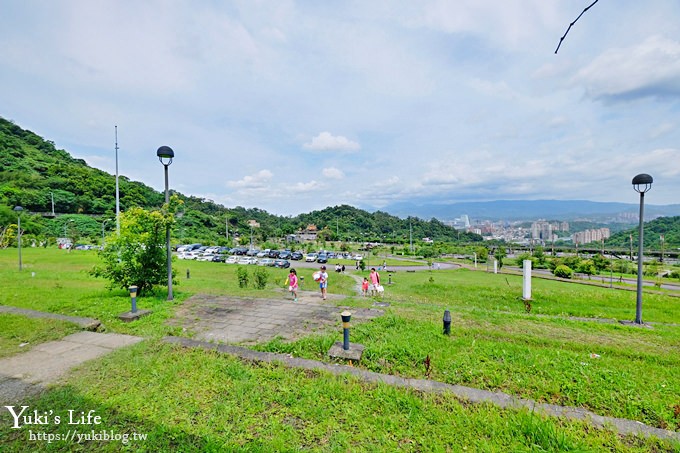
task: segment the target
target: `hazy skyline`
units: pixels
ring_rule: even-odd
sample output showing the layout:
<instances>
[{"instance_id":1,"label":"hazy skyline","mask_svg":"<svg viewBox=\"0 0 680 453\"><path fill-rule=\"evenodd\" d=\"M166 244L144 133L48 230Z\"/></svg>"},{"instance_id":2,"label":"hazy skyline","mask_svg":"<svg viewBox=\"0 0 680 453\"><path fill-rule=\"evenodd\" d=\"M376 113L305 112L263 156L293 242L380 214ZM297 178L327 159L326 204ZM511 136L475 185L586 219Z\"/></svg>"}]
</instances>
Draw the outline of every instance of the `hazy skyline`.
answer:
<instances>
[{"instance_id":1,"label":"hazy skyline","mask_svg":"<svg viewBox=\"0 0 680 453\"><path fill-rule=\"evenodd\" d=\"M161 144L171 146L177 155L170 169L170 187L184 193L213 200L226 206L258 207L276 214L296 214L342 203L373 210L399 201L468 201L510 199L577 199L637 203L630 179L638 173L650 173L656 181L645 201L652 204L680 203L680 133L677 128L680 90L680 3L672 0L598 2L572 28L556 56L553 52L567 27L592 1L531 1L313 2L65 1L44 2L0 0L0 46L3 58L0 62L0 115L48 139L90 165L114 173L114 125L118 126L120 174L163 190L163 170L154 153Z\"/></svg>"}]
</instances>

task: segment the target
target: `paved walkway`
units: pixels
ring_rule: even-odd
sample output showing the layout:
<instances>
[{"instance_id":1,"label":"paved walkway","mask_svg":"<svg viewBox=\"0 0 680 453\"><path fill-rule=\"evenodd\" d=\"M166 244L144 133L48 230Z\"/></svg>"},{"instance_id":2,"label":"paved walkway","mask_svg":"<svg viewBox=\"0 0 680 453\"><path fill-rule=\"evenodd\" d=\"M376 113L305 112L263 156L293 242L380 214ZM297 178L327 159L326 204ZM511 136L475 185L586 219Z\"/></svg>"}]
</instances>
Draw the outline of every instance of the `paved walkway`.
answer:
<instances>
[{"instance_id":1,"label":"paved walkway","mask_svg":"<svg viewBox=\"0 0 680 453\"><path fill-rule=\"evenodd\" d=\"M134 344L142 340L142 338L128 335L87 332L83 331L67 336L60 340L37 345L27 352L0 359L0 405L13 404L20 404L26 396L37 394L49 384L54 383L71 368L84 362L105 355L118 348Z\"/></svg>"},{"instance_id":2,"label":"paved walkway","mask_svg":"<svg viewBox=\"0 0 680 453\"><path fill-rule=\"evenodd\" d=\"M34 318L55 319L74 323L86 330L95 331L100 328L101 324L100 321L95 319L82 317L77 317L53 313L44 312L21 308L10 306L0 305L0 313L6 313L22 315L27 317Z\"/></svg>"},{"instance_id":3,"label":"paved walkway","mask_svg":"<svg viewBox=\"0 0 680 453\"><path fill-rule=\"evenodd\" d=\"M385 384L424 392L441 393L451 393L457 397L473 403L490 403L502 408L515 409L523 408L550 416L586 421L597 427L610 428L624 435L632 434L656 437L680 442L680 433L652 427L637 421L625 419L601 416L585 409L574 407L567 407L535 402L534 400L523 399L501 392L494 392L429 380L404 378L392 375L377 373L351 366L328 363L309 359L295 358L290 355L256 351L241 347L203 342L179 337L167 337L163 340L171 344L177 344L185 347L212 350L236 356L251 361L257 361L269 363L280 363L287 367L314 370L321 370L336 375L349 374L365 382Z\"/></svg>"},{"instance_id":4,"label":"paved walkway","mask_svg":"<svg viewBox=\"0 0 680 453\"><path fill-rule=\"evenodd\" d=\"M282 293L281 299L258 299L223 296L197 295L185 301L176 311L175 317L168 323L182 327L195 334L195 339L227 343L243 343L247 344L271 340L278 336L288 340L333 326L340 321L340 313L348 308L335 305L345 297L329 294L326 302L321 299L319 293L301 291L297 303L286 293ZM363 309L351 308L354 322L381 316L384 312L378 309Z\"/></svg>"}]
</instances>

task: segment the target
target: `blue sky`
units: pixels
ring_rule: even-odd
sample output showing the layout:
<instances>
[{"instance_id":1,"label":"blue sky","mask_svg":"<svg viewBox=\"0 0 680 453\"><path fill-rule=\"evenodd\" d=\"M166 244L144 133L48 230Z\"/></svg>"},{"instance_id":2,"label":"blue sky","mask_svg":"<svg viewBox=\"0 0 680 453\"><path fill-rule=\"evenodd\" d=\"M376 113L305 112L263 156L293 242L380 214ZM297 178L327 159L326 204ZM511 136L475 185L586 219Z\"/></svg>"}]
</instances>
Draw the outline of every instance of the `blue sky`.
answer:
<instances>
[{"instance_id":1,"label":"blue sky","mask_svg":"<svg viewBox=\"0 0 680 453\"><path fill-rule=\"evenodd\" d=\"M66 0L49 2L0 0L0 115L48 139L97 168L114 173L114 125L118 126L120 173L162 191L163 170L154 153L161 144L171 146L177 155L170 169L170 187L232 207L238 205L289 215L344 203L373 210L401 201L449 202L506 199L581 199L637 203L630 179L638 173L650 173L655 180L648 204L680 203L680 2L673 0L600 0L572 28L556 56L553 52L567 27L591 1L563 0L362 1L330 2L298 1L112 1Z\"/></svg>"}]
</instances>

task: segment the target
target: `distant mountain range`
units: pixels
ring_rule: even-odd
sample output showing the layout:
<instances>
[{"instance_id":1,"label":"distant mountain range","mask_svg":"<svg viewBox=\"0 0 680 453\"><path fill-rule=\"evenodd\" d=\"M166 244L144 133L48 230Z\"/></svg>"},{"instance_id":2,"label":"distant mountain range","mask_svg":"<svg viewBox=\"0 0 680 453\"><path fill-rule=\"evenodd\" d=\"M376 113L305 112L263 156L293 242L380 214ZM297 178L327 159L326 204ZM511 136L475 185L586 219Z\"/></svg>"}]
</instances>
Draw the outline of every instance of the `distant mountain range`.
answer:
<instances>
[{"instance_id":1,"label":"distant mountain range","mask_svg":"<svg viewBox=\"0 0 680 453\"><path fill-rule=\"evenodd\" d=\"M420 203L407 202L395 203L384 207L380 209L398 217L414 216L426 219L434 217L443 221L452 220L466 214L473 220L534 220L538 219L561 220L587 219L597 221L622 221L636 219L639 212L639 204L633 203L599 202L583 200L496 200L498 201L464 202L441 204L424 202ZM666 205L651 205L645 204L645 219L663 216L675 216L680 215L680 204Z\"/></svg>"}]
</instances>

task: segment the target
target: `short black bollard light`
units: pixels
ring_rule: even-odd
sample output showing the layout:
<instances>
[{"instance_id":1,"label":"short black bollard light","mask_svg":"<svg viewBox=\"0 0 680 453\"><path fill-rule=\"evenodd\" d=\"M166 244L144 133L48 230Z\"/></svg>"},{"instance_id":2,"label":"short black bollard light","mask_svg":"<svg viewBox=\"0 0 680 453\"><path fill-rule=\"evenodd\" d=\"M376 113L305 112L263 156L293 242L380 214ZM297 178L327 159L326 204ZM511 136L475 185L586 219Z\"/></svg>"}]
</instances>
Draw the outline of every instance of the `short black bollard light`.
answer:
<instances>
[{"instance_id":1,"label":"short black bollard light","mask_svg":"<svg viewBox=\"0 0 680 453\"><path fill-rule=\"evenodd\" d=\"M137 313L136 300L138 286L130 286L129 289L131 300L132 307L131 309L131 313Z\"/></svg>"},{"instance_id":2,"label":"short black bollard light","mask_svg":"<svg viewBox=\"0 0 680 453\"><path fill-rule=\"evenodd\" d=\"M450 312L447 308L444 313L443 320L443 333L446 335L450 335L451 329L451 321L452 321Z\"/></svg>"},{"instance_id":3,"label":"short black bollard light","mask_svg":"<svg viewBox=\"0 0 680 453\"><path fill-rule=\"evenodd\" d=\"M190 279L190 271L191 270L187 269L186 274L186 278L189 279Z\"/></svg>"},{"instance_id":4,"label":"short black bollard light","mask_svg":"<svg viewBox=\"0 0 680 453\"><path fill-rule=\"evenodd\" d=\"M304 282L304 276L300 276L300 289L303 286Z\"/></svg>"},{"instance_id":5,"label":"short black bollard light","mask_svg":"<svg viewBox=\"0 0 680 453\"><path fill-rule=\"evenodd\" d=\"M389 285L392 285L392 273L389 273L389 277L388 282Z\"/></svg>"},{"instance_id":6,"label":"short black bollard light","mask_svg":"<svg viewBox=\"0 0 680 453\"><path fill-rule=\"evenodd\" d=\"M343 311L341 314L343 325L343 349L346 351L350 349L349 334L350 322L351 316L351 312L347 311Z\"/></svg>"}]
</instances>

